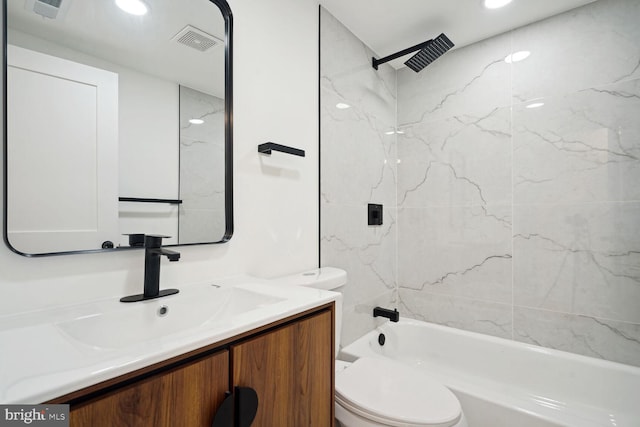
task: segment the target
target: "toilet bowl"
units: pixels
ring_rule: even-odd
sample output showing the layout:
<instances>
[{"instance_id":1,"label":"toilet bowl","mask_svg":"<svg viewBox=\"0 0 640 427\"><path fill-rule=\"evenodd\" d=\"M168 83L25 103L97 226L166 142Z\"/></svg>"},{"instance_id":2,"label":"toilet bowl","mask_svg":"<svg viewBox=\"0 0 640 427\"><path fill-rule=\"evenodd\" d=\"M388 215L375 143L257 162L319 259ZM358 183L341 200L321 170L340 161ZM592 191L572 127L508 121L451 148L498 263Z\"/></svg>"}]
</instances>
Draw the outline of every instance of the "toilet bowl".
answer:
<instances>
[{"instance_id":1,"label":"toilet bowl","mask_svg":"<svg viewBox=\"0 0 640 427\"><path fill-rule=\"evenodd\" d=\"M335 415L339 426L346 427L468 427L459 401L451 391L424 372L386 358L365 358L351 362L336 360L335 381ZM325 267L278 279L278 282L336 291L347 282L347 273L343 270L330 267ZM339 349L342 313L342 301L340 297L336 304L335 332L336 336L336 357Z\"/></svg>"}]
</instances>

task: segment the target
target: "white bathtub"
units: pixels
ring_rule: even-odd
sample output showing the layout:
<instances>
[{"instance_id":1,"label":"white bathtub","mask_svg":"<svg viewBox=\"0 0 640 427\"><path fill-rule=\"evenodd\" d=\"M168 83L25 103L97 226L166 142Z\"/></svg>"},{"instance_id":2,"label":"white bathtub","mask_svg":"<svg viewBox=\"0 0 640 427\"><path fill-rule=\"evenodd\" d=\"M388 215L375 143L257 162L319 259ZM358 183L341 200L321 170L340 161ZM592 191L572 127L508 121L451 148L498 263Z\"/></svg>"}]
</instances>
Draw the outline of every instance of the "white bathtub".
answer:
<instances>
[{"instance_id":1,"label":"white bathtub","mask_svg":"<svg viewBox=\"0 0 640 427\"><path fill-rule=\"evenodd\" d=\"M423 322L404 319L397 323L387 323L342 349L338 358L349 361L365 356L374 357L388 357L424 370L451 389L459 398L470 427L553 427L560 426L583 427L607 426L616 427L640 427L640 368L601 360ZM387 340L383 347L378 344L378 335L383 332Z\"/></svg>"}]
</instances>

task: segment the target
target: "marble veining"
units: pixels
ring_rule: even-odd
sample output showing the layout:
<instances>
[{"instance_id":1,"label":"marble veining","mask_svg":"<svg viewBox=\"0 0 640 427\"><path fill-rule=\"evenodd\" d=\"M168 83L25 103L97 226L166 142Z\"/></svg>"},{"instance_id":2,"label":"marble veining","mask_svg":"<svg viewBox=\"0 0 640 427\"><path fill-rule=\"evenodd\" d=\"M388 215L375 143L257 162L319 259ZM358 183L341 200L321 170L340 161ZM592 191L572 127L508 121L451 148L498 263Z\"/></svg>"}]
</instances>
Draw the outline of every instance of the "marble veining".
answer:
<instances>
[{"instance_id":1,"label":"marble veining","mask_svg":"<svg viewBox=\"0 0 640 427\"><path fill-rule=\"evenodd\" d=\"M502 64L503 60L499 59L492 62L485 66L478 74L473 76L470 80L461 87L451 92L443 94L440 99L435 102L435 105L431 106L425 111L423 111L419 119L411 122L402 123L402 126L409 126L424 122L428 119L431 120L433 116L437 111L442 110L450 99L454 97L459 97L478 80L482 78L485 73L491 66Z\"/></svg>"},{"instance_id":2,"label":"marble veining","mask_svg":"<svg viewBox=\"0 0 640 427\"><path fill-rule=\"evenodd\" d=\"M512 298L511 279L512 275L511 234L511 225L484 214L481 207L439 207L418 209L400 209L399 214L398 241L398 281L401 288L416 290L446 295L455 295L505 303L511 303ZM497 208L503 216L509 217L509 207Z\"/></svg>"},{"instance_id":3,"label":"marble veining","mask_svg":"<svg viewBox=\"0 0 640 427\"><path fill-rule=\"evenodd\" d=\"M512 338L511 305L461 297L442 295L400 288L399 295L399 309L407 317L430 322L504 338Z\"/></svg>"},{"instance_id":4,"label":"marble veining","mask_svg":"<svg viewBox=\"0 0 640 427\"><path fill-rule=\"evenodd\" d=\"M640 323L640 311L636 308L640 297L640 235L638 224L640 216L640 202L563 205L533 205L516 207L515 213L519 219L514 231L514 300L517 305L629 322Z\"/></svg>"},{"instance_id":5,"label":"marble veining","mask_svg":"<svg viewBox=\"0 0 640 427\"><path fill-rule=\"evenodd\" d=\"M371 227L366 224L366 208L355 206L328 205L323 208L322 224L323 234L321 240L321 245L323 249L323 263L330 265L337 265L349 272L349 282L342 290L344 297L344 306L349 307L375 296L392 292L396 286L395 244L396 238L396 223L394 209L383 209L384 223L381 227Z\"/></svg>"},{"instance_id":6,"label":"marble veining","mask_svg":"<svg viewBox=\"0 0 640 427\"><path fill-rule=\"evenodd\" d=\"M511 203L511 135L510 108L495 108L482 116L458 115L445 119L403 128L406 132L398 138L398 205L404 207L458 205L478 205L485 206ZM492 163L492 168L486 168L487 163Z\"/></svg>"},{"instance_id":7,"label":"marble veining","mask_svg":"<svg viewBox=\"0 0 640 427\"><path fill-rule=\"evenodd\" d=\"M598 319L594 317L519 307L515 307L514 314L514 340L605 359L612 360L637 366L637 355L640 350L640 325L632 323L621 322L605 319Z\"/></svg>"},{"instance_id":8,"label":"marble veining","mask_svg":"<svg viewBox=\"0 0 640 427\"><path fill-rule=\"evenodd\" d=\"M602 0L595 3L448 54L418 75L409 70L398 71L398 124L406 133L398 138L398 281L400 301L411 317L579 353L640 365L640 353L631 351L640 339L640 255L640 188L635 183L640 181L640 80L637 76L640 40L638 3L630 0ZM529 59L509 65L499 60L511 51L531 50Z\"/></svg>"},{"instance_id":9,"label":"marble veining","mask_svg":"<svg viewBox=\"0 0 640 427\"><path fill-rule=\"evenodd\" d=\"M507 107L510 103L510 89L499 83L510 80L510 67L502 60L510 53L511 41L509 35L503 35L474 44L474 51L452 50L417 74L406 67L398 70L398 109L398 123L400 127L441 120L454 116L466 114L477 117L482 117L496 108Z\"/></svg>"},{"instance_id":10,"label":"marble veining","mask_svg":"<svg viewBox=\"0 0 640 427\"><path fill-rule=\"evenodd\" d=\"M634 0L600 0L586 6L513 31L513 42L514 50L530 50L531 56L526 60L513 65L513 96L516 103L538 98L576 92L583 89L597 87L640 77L640 70L638 66L640 62L640 27L637 20L640 15L640 3Z\"/></svg>"},{"instance_id":11,"label":"marble veining","mask_svg":"<svg viewBox=\"0 0 640 427\"><path fill-rule=\"evenodd\" d=\"M586 89L571 94L545 99L543 108L528 109L523 104L515 106L513 112L514 138L514 203L542 203L614 201L640 200L640 189L634 183L640 179L640 130L637 124L637 118L640 114L640 79L603 87Z\"/></svg>"},{"instance_id":12,"label":"marble veining","mask_svg":"<svg viewBox=\"0 0 640 427\"><path fill-rule=\"evenodd\" d=\"M342 343L348 344L375 326L381 320L371 317L372 308L377 305L389 306L396 298L396 255L397 223L396 200L397 164L396 143L396 72L386 63L376 71L371 66L371 57L376 55L326 10L321 7L321 59L320 63L321 115L321 230L320 241L322 265L339 267L348 271L349 281L341 290L344 296ZM383 204L383 226L371 226L367 224L367 203ZM346 104L347 108L338 108L338 104Z\"/></svg>"},{"instance_id":13,"label":"marble veining","mask_svg":"<svg viewBox=\"0 0 640 427\"><path fill-rule=\"evenodd\" d=\"M224 172L225 154L225 134L224 123L225 107L224 100L186 87L180 86L180 197L183 201L179 211L179 243L219 242L225 231L225 181ZM190 123L190 119L200 119L204 122L200 124Z\"/></svg>"},{"instance_id":14,"label":"marble veining","mask_svg":"<svg viewBox=\"0 0 640 427\"><path fill-rule=\"evenodd\" d=\"M340 266L349 272L345 317L355 322L346 341L375 324L365 313L374 301L397 304L404 316L572 352L640 366L640 185L640 47L640 2L633 0L602 0L448 53L417 74L410 69L371 71L371 50L326 12L322 10L321 37L321 263ZM363 225L368 202L385 204L385 224L380 230ZM520 62L506 63L507 54L522 50L531 51L530 57ZM336 110L338 101L351 105L350 109Z\"/></svg>"}]
</instances>

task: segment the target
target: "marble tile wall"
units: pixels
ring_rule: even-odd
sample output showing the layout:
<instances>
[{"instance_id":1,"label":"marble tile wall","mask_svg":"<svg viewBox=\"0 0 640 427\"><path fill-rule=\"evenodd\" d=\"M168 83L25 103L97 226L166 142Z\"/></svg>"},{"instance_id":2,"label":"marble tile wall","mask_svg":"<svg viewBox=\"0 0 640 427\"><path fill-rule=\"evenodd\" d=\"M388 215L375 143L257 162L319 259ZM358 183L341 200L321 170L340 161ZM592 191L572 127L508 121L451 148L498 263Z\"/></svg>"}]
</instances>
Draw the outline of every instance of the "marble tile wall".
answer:
<instances>
[{"instance_id":1,"label":"marble tile wall","mask_svg":"<svg viewBox=\"0 0 640 427\"><path fill-rule=\"evenodd\" d=\"M640 185L640 15L640 3L636 0L601 0L586 6L449 53L418 74L408 69L398 70L398 127L406 133L398 135L397 206L398 299L404 315L506 338L640 366ZM530 58L510 65L503 60L510 52L530 50ZM545 105L528 109L533 102Z\"/></svg>"},{"instance_id":2,"label":"marble tile wall","mask_svg":"<svg viewBox=\"0 0 640 427\"><path fill-rule=\"evenodd\" d=\"M179 213L179 243L182 244L220 241L225 232L225 190L224 166L225 161L224 116L224 100L220 98L180 85L180 197L183 201ZM203 120L202 124L193 124L188 121L194 118Z\"/></svg>"},{"instance_id":3,"label":"marble tile wall","mask_svg":"<svg viewBox=\"0 0 640 427\"><path fill-rule=\"evenodd\" d=\"M396 304L396 234L396 136L394 132L396 121L396 71L386 64L377 71L370 66L373 52L327 11L321 7L320 14L321 158L321 264L343 268L348 272L349 282L342 290L344 297L342 344L346 345L376 326L371 311L375 305L391 306ZM367 203L383 204L383 226L371 226L367 224ZM336 108L337 104L346 104L348 108Z\"/></svg>"}]
</instances>

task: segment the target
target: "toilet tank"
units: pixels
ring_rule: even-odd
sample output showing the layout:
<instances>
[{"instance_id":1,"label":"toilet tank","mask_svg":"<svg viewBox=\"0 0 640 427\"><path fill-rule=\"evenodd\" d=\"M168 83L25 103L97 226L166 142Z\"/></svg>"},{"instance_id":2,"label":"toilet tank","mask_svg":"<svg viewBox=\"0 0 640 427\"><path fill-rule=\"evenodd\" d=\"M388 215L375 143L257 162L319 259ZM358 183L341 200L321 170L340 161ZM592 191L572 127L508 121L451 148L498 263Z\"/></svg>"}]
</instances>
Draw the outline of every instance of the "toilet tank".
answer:
<instances>
[{"instance_id":1,"label":"toilet tank","mask_svg":"<svg viewBox=\"0 0 640 427\"><path fill-rule=\"evenodd\" d=\"M274 279L274 281L287 285L305 286L317 289L329 290L339 292L339 288L347 284L347 271L333 267L322 267L315 269L306 271L295 274ZM337 357L340 347L341 330L342 320L342 294L337 299L335 305L335 354Z\"/></svg>"},{"instance_id":2,"label":"toilet tank","mask_svg":"<svg viewBox=\"0 0 640 427\"><path fill-rule=\"evenodd\" d=\"M287 276L281 277L276 279L278 282L289 285L295 285L311 287L316 289L335 290L343 286L347 283L347 272L341 269L333 267L323 267L306 271Z\"/></svg>"}]
</instances>

